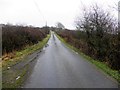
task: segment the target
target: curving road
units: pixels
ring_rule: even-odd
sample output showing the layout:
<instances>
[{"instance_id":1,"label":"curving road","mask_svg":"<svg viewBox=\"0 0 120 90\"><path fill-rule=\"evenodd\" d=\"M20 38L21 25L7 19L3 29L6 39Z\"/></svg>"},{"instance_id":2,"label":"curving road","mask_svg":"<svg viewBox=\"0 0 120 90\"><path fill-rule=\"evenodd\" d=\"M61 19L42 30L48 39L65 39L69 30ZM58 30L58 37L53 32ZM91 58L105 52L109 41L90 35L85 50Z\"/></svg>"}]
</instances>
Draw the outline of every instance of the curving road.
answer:
<instances>
[{"instance_id":1,"label":"curving road","mask_svg":"<svg viewBox=\"0 0 120 90\"><path fill-rule=\"evenodd\" d=\"M52 33L51 37L48 42L48 45L40 54L36 64L35 65L31 74L28 78L23 86L23 88L116 88L118 87L117 82L99 70L93 65L89 62L73 51L68 48L56 37L54 33Z\"/></svg>"}]
</instances>

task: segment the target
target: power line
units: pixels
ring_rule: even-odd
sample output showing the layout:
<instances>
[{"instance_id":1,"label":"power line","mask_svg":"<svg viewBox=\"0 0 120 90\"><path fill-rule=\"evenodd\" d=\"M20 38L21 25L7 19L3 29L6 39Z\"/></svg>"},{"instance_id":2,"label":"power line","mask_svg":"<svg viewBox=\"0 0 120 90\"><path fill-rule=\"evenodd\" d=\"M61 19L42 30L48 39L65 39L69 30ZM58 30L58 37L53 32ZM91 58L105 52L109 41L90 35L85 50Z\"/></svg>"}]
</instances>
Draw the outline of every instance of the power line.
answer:
<instances>
[{"instance_id":1,"label":"power line","mask_svg":"<svg viewBox=\"0 0 120 90\"><path fill-rule=\"evenodd\" d=\"M41 16L42 14L43 19L45 20L45 24L48 22L46 21L44 16L39 7L36 1L34 0L33 0L34 4L35 4L36 8L38 11Z\"/></svg>"}]
</instances>

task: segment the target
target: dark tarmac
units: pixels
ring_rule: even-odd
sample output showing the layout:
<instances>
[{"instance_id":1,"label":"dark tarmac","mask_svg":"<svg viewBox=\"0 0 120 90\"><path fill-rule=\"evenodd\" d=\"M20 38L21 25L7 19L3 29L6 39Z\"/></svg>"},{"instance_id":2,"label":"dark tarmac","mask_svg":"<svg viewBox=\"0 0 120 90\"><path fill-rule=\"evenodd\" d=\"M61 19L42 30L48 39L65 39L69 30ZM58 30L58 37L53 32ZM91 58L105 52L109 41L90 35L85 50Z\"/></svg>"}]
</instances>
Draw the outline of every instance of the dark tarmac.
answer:
<instances>
[{"instance_id":1,"label":"dark tarmac","mask_svg":"<svg viewBox=\"0 0 120 90\"><path fill-rule=\"evenodd\" d=\"M118 86L117 82L113 79L105 74L100 70L97 69L95 65L92 64L86 60L77 53L67 47L57 38L53 32L52 33L50 40L49 38L48 44L43 50L40 54L30 76L28 78L23 86L23 88L117 88Z\"/></svg>"}]
</instances>

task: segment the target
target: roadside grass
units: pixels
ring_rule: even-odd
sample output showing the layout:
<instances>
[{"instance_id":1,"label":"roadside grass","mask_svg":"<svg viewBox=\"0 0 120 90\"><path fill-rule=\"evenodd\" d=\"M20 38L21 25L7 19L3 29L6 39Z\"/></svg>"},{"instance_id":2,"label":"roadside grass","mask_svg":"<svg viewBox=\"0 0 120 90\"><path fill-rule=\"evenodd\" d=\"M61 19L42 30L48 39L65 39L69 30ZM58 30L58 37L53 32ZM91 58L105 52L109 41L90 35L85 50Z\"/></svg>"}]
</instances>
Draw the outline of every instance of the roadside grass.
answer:
<instances>
[{"instance_id":1,"label":"roadside grass","mask_svg":"<svg viewBox=\"0 0 120 90\"><path fill-rule=\"evenodd\" d=\"M23 83L24 80L25 80L25 76L27 72L28 66L27 65L23 68L19 70L7 70L3 72L3 74L4 76L1 77L3 78L3 81L2 81L2 88L7 89L7 88L19 88L21 84ZM19 78L18 77L19 77ZM18 78L18 79L17 78Z\"/></svg>"},{"instance_id":2,"label":"roadside grass","mask_svg":"<svg viewBox=\"0 0 120 90\"><path fill-rule=\"evenodd\" d=\"M7 60L2 60L2 62L1 61L0 63L2 63L2 69L2 70L6 70L7 68L12 66L20 62L22 59L23 58L28 55L29 55L34 52L42 48L44 48L42 47L46 44L50 37L50 34L48 34L47 37L38 43L30 46L27 46L22 50L14 52L14 57L12 59L8 58Z\"/></svg>"},{"instance_id":3,"label":"roadside grass","mask_svg":"<svg viewBox=\"0 0 120 90\"><path fill-rule=\"evenodd\" d=\"M34 45L30 46L27 46L23 49L25 50L17 51L16 50L15 54L14 58L10 59L4 61L4 60L0 63L2 63L2 72L1 70L2 74L2 87L3 89L12 88L10 89L15 88L19 88L22 84L26 78L27 72L28 74L28 69L30 68L29 64L26 65L20 69L15 69L9 68L7 67L11 67L18 63L19 63L24 60L23 58L33 53L38 50L42 49L43 47L48 41L50 37L50 34L48 34L47 37L38 43Z\"/></svg>"},{"instance_id":4,"label":"roadside grass","mask_svg":"<svg viewBox=\"0 0 120 90\"><path fill-rule=\"evenodd\" d=\"M85 59L87 60L95 65L98 69L102 70L105 74L107 74L118 81L119 84L120 82L120 75L118 70L114 70L112 69L107 65L103 62L98 61L100 60L95 60L88 56L83 53L78 49L66 42L63 38L56 34L56 35L59 39L61 41L68 47L76 52L78 52L83 58L87 58Z\"/></svg>"}]
</instances>

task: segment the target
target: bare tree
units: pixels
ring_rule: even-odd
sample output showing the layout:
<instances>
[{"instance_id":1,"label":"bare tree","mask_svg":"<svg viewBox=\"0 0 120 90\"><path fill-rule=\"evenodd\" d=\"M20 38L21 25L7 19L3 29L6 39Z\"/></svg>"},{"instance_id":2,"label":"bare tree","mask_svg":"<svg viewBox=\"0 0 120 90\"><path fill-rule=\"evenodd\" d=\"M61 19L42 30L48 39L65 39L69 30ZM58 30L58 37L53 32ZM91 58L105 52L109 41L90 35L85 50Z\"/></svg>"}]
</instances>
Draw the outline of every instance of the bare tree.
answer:
<instances>
[{"instance_id":1,"label":"bare tree","mask_svg":"<svg viewBox=\"0 0 120 90\"><path fill-rule=\"evenodd\" d=\"M115 20L113 17L114 16L111 16L109 12L105 11L98 6L99 5L96 5L92 6L92 7L88 9L84 9L83 12L83 16L84 17L80 18L81 16L76 19L75 24L76 22L76 27L77 29L91 32L94 31L98 31L111 33L115 33L115 31L114 26L116 25Z\"/></svg>"},{"instance_id":2,"label":"bare tree","mask_svg":"<svg viewBox=\"0 0 120 90\"><path fill-rule=\"evenodd\" d=\"M57 28L61 29L65 29L65 27L61 22L57 22L56 25Z\"/></svg>"}]
</instances>

